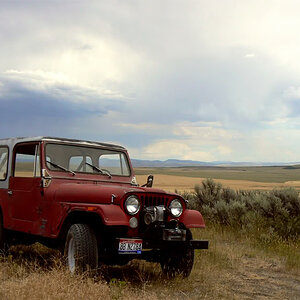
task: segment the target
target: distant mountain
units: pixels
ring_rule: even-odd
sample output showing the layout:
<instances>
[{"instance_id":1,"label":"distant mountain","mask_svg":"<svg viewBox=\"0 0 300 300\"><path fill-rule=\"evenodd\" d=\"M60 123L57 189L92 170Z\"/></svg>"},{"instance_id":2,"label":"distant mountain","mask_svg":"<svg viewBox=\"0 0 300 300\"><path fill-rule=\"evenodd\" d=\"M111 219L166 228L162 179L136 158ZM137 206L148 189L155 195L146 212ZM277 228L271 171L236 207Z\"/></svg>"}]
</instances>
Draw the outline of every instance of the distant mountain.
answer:
<instances>
[{"instance_id":1,"label":"distant mountain","mask_svg":"<svg viewBox=\"0 0 300 300\"><path fill-rule=\"evenodd\" d=\"M189 166L205 166L208 164L203 162L197 161L187 160L183 160L169 159L164 161L156 160L145 160L131 159L131 161L134 167L170 167Z\"/></svg>"},{"instance_id":2,"label":"distant mountain","mask_svg":"<svg viewBox=\"0 0 300 300\"><path fill-rule=\"evenodd\" d=\"M131 159L132 164L134 168L145 167L180 167L215 166L233 166L237 167L242 166L290 166L294 168L300 166L300 162L288 163L276 162L237 162L225 161L205 162L189 160L185 160L169 159L164 161L158 160L147 160Z\"/></svg>"}]
</instances>

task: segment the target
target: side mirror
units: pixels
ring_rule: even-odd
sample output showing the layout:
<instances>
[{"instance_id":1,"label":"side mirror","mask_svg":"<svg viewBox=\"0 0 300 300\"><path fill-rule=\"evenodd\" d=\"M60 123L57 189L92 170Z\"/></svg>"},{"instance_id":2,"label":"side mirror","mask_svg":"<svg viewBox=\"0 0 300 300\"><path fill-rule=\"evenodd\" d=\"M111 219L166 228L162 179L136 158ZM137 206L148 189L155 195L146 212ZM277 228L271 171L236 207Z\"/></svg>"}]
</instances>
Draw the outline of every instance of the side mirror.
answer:
<instances>
[{"instance_id":1,"label":"side mirror","mask_svg":"<svg viewBox=\"0 0 300 300\"><path fill-rule=\"evenodd\" d=\"M153 175L149 175L147 179L147 183L141 186L144 187L152 187L153 186L153 182L154 178Z\"/></svg>"}]
</instances>

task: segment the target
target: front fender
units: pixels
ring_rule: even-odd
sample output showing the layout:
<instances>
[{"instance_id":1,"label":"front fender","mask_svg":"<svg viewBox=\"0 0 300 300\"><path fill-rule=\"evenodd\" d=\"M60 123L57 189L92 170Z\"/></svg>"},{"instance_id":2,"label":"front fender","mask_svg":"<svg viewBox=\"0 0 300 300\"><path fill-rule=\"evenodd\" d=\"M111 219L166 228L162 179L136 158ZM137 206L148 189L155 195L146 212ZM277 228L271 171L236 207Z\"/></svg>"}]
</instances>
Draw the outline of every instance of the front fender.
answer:
<instances>
[{"instance_id":1,"label":"front fender","mask_svg":"<svg viewBox=\"0 0 300 300\"><path fill-rule=\"evenodd\" d=\"M205 223L203 218L200 212L199 211L186 209L183 213L180 218L180 221L188 228L205 228Z\"/></svg>"},{"instance_id":2,"label":"front fender","mask_svg":"<svg viewBox=\"0 0 300 300\"><path fill-rule=\"evenodd\" d=\"M114 205L97 205L97 210L96 210L100 215L102 219L104 225L111 226L129 226L129 222L127 216L121 208L120 206Z\"/></svg>"},{"instance_id":3,"label":"front fender","mask_svg":"<svg viewBox=\"0 0 300 300\"><path fill-rule=\"evenodd\" d=\"M95 204L79 203L73 204L75 203L61 203L64 208L64 217L61 219L65 220L70 213L76 212L95 213L99 215L101 219L103 224L107 226L129 226L128 216L125 213L120 206L111 204L108 205L104 204Z\"/></svg>"}]
</instances>

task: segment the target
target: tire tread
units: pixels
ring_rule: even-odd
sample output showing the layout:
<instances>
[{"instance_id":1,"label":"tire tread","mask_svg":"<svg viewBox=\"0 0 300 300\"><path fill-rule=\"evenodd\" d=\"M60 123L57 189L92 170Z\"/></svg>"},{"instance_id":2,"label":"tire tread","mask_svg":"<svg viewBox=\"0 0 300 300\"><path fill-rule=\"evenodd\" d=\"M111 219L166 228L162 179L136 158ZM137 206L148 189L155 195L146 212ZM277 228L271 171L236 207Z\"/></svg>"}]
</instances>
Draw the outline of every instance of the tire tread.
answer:
<instances>
[{"instance_id":1,"label":"tire tread","mask_svg":"<svg viewBox=\"0 0 300 300\"><path fill-rule=\"evenodd\" d=\"M67 237L66 245L65 249L65 253L67 256L68 246L68 241L72 236L75 242L76 254L76 258L78 266L76 266L77 271L89 271L97 269L98 265L98 255L97 240L93 230L91 229L89 225L85 224L73 224L70 228Z\"/></svg>"}]
</instances>

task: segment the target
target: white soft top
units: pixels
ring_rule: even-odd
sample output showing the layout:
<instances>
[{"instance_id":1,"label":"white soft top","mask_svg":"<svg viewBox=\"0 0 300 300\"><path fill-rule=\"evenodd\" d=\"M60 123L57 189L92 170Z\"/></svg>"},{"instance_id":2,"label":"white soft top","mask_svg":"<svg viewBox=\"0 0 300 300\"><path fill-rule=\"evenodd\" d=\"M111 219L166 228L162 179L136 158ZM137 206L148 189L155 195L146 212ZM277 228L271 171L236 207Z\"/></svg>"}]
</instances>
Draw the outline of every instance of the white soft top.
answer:
<instances>
[{"instance_id":1,"label":"white soft top","mask_svg":"<svg viewBox=\"0 0 300 300\"><path fill-rule=\"evenodd\" d=\"M37 136L35 137L18 137L14 138L0 139L0 146L4 146L8 147L8 166L7 175L5 180L0 180L0 188L4 188L7 189L8 187L9 178L11 175L12 156L12 152L16 144L26 142L39 142L44 141L62 144L75 145L83 145L89 147L97 147L106 148L112 150L119 150L124 151L125 149L124 147L117 145L107 143L103 143L91 141L88 141L72 139L52 137Z\"/></svg>"},{"instance_id":2,"label":"white soft top","mask_svg":"<svg viewBox=\"0 0 300 300\"><path fill-rule=\"evenodd\" d=\"M112 148L121 150L125 150L125 148L121 146L113 144L96 142L94 141L89 141L73 139L64 138L52 137L38 136L34 136L36 137L18 137L14 138L0 139L0 145L5 145L11 147L9 148L14 147L17 143L24 142L25 142L46 141L59 143L74 144L78 144L88 146L94 146L99 147L99 146L107 148Z\"/></svg>"}]
</instances>

